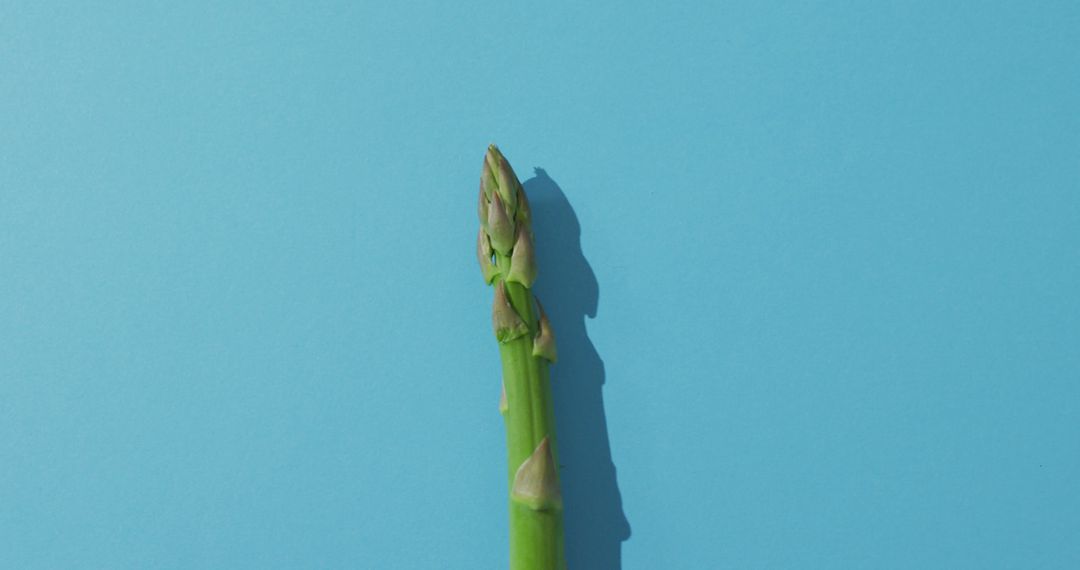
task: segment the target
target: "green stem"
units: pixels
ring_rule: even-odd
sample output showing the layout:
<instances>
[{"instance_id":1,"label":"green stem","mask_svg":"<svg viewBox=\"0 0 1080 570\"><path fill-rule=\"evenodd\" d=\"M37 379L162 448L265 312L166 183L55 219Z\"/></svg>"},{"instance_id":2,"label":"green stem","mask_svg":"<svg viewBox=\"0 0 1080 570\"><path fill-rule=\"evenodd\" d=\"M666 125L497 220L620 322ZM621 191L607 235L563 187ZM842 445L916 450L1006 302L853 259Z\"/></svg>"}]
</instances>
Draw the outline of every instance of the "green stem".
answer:
<instances>
[{"instance_id":1,"label":"green stem","mask_svg":"<svg viewBox=\"0 0 1080 570\"><path fill-rule=\"evenodd\" d=\"M532 355L532 340L538 330L532 308L533 301L530 291L519 284L509 282L507 289L513 307L529 325L529 334L500 345L508 409L505 414L507 434L509 482L513 487L515 474L544 438L556 442L554 418L547 362ZM510 553L512 570L549 570L564 569L562 507L537 509L515 498L510 499ZM557 456L552 448L552 460L557 461Z\"/></svg>"}]
</instances>

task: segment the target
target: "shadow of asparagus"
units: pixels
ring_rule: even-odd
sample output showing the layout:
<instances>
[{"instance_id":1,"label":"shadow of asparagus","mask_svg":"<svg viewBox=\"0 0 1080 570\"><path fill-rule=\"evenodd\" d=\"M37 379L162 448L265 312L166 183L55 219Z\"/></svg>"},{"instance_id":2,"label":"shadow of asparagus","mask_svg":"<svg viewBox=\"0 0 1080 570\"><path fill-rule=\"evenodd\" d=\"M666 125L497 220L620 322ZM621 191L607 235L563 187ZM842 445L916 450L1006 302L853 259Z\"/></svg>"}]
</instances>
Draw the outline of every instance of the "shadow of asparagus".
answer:
<instances>
[{"instance_id":1,"label":"shadow of asparagus","mask_svg":"<svg viewBox=\"0 0 1080 570\"><path fill-rule=\"evenodd\" d=\"M569 568L579 570L621 570L621 543L631 536L630 526L624 514L608 437L602 390L605 379L604 364L587 334L584 317L596 318L599 293L598 282L580 246L580 226L573 208L560 188L542 168L536 168L534 177L524 182L532 211L540 276L533 288L550 317L556 335L559 359L551 368L552 387L556 415L561 483L565 506L566 556Z\"/></svg>"}]
</instances>

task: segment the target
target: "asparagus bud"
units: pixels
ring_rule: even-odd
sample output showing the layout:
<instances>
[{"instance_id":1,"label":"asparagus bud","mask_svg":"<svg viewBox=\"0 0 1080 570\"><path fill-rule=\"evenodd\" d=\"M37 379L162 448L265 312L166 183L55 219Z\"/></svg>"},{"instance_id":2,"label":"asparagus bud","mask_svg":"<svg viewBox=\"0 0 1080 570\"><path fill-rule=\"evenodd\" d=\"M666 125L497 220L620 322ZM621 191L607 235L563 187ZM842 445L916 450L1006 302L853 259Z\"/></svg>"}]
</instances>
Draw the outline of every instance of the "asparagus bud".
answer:
<instances>
[{"instance_id":1,"label":"asparagus bud","mask_svg":"<svg viewBox=\"0 0 1080 570\"><path fill-rule=\"evenodd\" d=\"M538 333L533 342L533 347L532 354L537 357L541 357L552 363L557 362L557 352L554 334L547 316L538 298L537 297L536 302L540 316L538 322Z\"/></svg>"},{"instance_id":2,"label":"asparagus bud","mask_svg":"<svg viewBox=\"0 0 1080 570\"><path fill-rule=\"evenodd\" d=\"M504 255L509 254L514 244L515 232L514 225L505 208L499 193L494 193L492 201L489 205L486 231L489 235L491 243L495 250Z\"/></svg>"},{"instance_id":3,"label":"asparagus bud","mask_svg":"<svg viewBox=\"0 0 1080 570\"><path fill-rule=\"evenodd\" d=\"M481 227L478 234L477 251L478 262L480 266L485 283L490 284L499 273L498 269L492 262L494 252L490 245L488 236Z\"/></svg>"},{"instance_id":4,"label":"asparagus bud","mask_svg":"<svg viewBox=\"0 0 1080 570\"><path fill-rule=\"evenodd\" d=\"M515 215L515 219L518 224L523 224L531 226L531 209L527 197L524 192L523 188L519 188L517 200L517 211Z\"/></svg>"},{"instance_id":5,"label":"asparagus bud","mask_svg":"<svg viewBox=\"0 0 1080 570\"><path fill-rule=\"evenodd\" d=\"M552 455L549 443L549 438L545 437L536 448L529 458L525 460L516 472L511 494L513 499L524 503L534 510L557 509L562 507L562 501L554 459Z\"/></svg>"},{"instance_id":6,"label":"asparagus bud","mask_svg":"<svg viewBox=\"0 0 1080 570\"><path fill-rule=\"evenodd\" d=\"M505 283L499 282L496 286L496 291L493 306L493 326L497 340L502 343L519 338L527 334L529 330L527 325L516 312L511 304L507 295Z\"/></svg>"},{"instance_id":7,"label":"asparagus bud","mask_svg":"<svg viewBox=\"0 0 1080 570\"><path fill-rule=\"evenodd\" d=\"M526 287L531 287L537 275L537 270L533 247L532 237L527 227L519 224L517 231L517 237L512 252L509 271L506 277L506 281L518 283Z\"/></svg>"},{"instance_id":8,"label":"asparagus bud","mask_svg":"<svg viewBox=\"0 0 1080 570\"><path fill-rule=\"evenodd\" d=\"M479 192L478 209L479 220L482 228L483 228L487 225L488 211L490 203L484 192L483 187L481 187Z\"/></svg>"}]
</instances>

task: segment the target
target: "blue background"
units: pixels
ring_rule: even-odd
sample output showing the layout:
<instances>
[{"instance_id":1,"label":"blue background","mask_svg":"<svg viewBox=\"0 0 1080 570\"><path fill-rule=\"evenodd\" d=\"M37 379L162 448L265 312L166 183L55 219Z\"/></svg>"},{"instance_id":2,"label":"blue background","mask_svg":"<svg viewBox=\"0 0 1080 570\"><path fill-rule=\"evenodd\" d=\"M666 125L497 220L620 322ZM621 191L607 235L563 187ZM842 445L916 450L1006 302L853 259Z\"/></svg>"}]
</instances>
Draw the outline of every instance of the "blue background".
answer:
<instances>
[{"instance_id":1,"label":"blue background","mask_svg":"<svg viewBox=\"0 0 1080 570\"><path fill-rule=\"evenodd\" d=\"M498 142L533 195L542 268L537 290L551 310L563 357L555 374L571 567L579 570L743 568L1080 568L1080 55L1080 7L1074 2L825 2L356 3L294 2L52 4L19 2L0 5L0 568L502 568L506 562L506 489L497 348L490 331L489 302L474 259L476 185L485 145Z\"/></svg>"}]
</instances>

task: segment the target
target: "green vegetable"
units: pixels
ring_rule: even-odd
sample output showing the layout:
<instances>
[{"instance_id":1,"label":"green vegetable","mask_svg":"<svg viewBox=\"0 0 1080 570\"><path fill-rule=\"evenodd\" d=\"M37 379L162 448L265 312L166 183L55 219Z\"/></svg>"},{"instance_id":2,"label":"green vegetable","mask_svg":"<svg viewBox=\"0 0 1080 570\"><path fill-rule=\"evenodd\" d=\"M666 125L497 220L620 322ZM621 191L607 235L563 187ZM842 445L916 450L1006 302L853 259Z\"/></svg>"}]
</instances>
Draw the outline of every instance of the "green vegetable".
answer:
<instances>
[{"instance_id":1,"label":"green vegetable","mask_svg":"<svg viewBox=\"0 0 1080 570\"><path fill-rule=\"evenodd\" d=\"M503 373L503 388L499 409L505 419L509 463L510 513L510 570L565 570L562 505L557 464L557 446L548 365L556 360L555 340L550 324L538 301L534 304L531 287L537 275L529 206L522 186L508 162L496 146L490 145L482 167L478 210L480 225L477 248L478 259L485 282L494 287L493 328L500 349Z\"/></svg>"}]
</instances>

